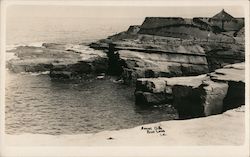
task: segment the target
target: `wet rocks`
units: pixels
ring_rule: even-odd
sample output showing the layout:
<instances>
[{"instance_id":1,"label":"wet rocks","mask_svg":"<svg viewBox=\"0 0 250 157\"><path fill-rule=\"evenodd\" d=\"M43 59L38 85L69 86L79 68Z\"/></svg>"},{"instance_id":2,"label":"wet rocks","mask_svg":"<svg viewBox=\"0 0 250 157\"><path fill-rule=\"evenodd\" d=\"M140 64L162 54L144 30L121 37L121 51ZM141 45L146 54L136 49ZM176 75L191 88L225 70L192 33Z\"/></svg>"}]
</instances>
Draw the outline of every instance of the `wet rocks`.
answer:
<instances>
[{"instance_id":1,"label":"wet rocks","mask_svg":"<svg viewBox=\"0 0 250 157\"><path fill-rule=\"evenodd\" d=\"M18 46L14 52L16 57L7 61L7 65L6 65L8 69L14 72L38 72L49 71L52 67L52 63L58 62L62 62L63 60L72 59L80 59L80 56L74 53L70 53L61 49L55 49L43 47L25 46L20 46L19 48Z\"/></svg>"},{"instance_id":2,"label":"wet rocks","mask_svg":"<svg viewBox=\"0 0 250 157\"><path fill-rule=\"evenodd\" d=\"M79 78L86 77L87 75L105 73L108 67L107 63L107 59L103 58L98 58L100 59L95 59L91 61L89 60L84 60L72 62L73 61L69 62L54 63L53 62L52 67L50 70L50 77L55 79L56 77L57 79L60 78L64 79Z\"/></svg>"},{"instance_id":3,"label":"wet rocks","mask_svg":"<svg viewBox=\"0 0 250 157\"><path fill-rule=\"evenodd\" d=\"M53 78L79 78L86 75L91 74L97 74L106 72L108 67L106 54L101 51L94 50L84 45L60 44L48 43L44 43L42 47L23 46L19 47L15 50L15 54L18 58L7 60L7 68L12 71L17 73L22 72L39 72L50 71L50 76Z\"/></svg>"},{"instance_id":4,"label":"wet rocks","mask_svg":"<svg viewBox=\"0 0 250 157\"><path fill-rule=\"evenodd\" d=\"M239 106L244 103L245 97L244 98L245 93L244 72L244 63L226 66L216 72L205 75L194 76L186 77L176 77L168 78L164 77L154 78L146 78L138 79L136 85L135 98L136 96L136 103L139 105L159 105L167 103L172 105L177 109L180 118L189 118L205 116L222 113L222 112L232 108L235 108Z\"/></svg>"},{"instance_id":5,"label":"wet rocks","mask_svg":"<svg viewBox=\"0 0 250 157\"><path fill-rule=\"evenodd\" d=\"M12 59L14 60L9 60L6 65L7 68L13 72L17 73L24 72L40 72L49 71L51 69L52 65L53 59L46 59L48 60L42 59L24 59L26 60L20 59Z\"/></svg>"}]
</instances>

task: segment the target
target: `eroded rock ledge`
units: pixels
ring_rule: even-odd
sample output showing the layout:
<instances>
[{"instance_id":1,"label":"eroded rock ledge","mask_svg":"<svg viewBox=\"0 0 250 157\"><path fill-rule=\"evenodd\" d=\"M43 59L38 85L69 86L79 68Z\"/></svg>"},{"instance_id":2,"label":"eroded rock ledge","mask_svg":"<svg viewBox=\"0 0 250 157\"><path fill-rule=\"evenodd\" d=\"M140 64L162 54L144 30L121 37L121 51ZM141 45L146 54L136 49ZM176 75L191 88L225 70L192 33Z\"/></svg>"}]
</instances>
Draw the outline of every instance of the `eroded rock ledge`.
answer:
<instances>
[{"instance_id":1,"label":"eroded rock ledge","mask_svg":"<svg viewBox=\"0 0 250 157\"><path fill-rule=\"evenodd\" d=\"M221 113L229 109L237 107L245 103L245 78L244 74L245 70L244 66L245 62L225 66L221 69L218 69L214 72L203 75L196 76L182 77L176 77L168 78L164 77L154 78L141 78L137 80L136 85L135 98L136 96L136 104L141 105L151 105L170 104L177 109L180 118L190 118L206 116L217 114Z\"/></svg>"},{"instance_id":2,"label":"eroded rock ledge","mask_svg":"<svg viewBox=\"0 0 250 157\"><path fill-rule=\"evenodd\" d=\"M101 40L95 43L89 45L95 49L101 49L105 51L110 51L110 43L115 45L113 49L117 59L115 66L119 68L117 75L121 75L127 84L135 83L137 78L149 78L166 77L189 76L193 76L208 73L229 64L244 62L244 56L245 54L244 45L236 42L221 41L200 39L195 40L156 36L152 35L131 33L131 31L128 31L112 36L108 39Z\"/></svg>"},{"instance_id":3,"label":"eroded rock ledge","mask_svg":"<svg viewBox=\"0 0 250 157\"><path fill-rule=\"evenodd\" d=\"M41 46L43 47L23 46L17 47L16 50L12 50L15 52L16 58L7 61L7 68L16 73L23 72L40 72L49 71L52 78L61 78L65 79L76 78L81 78L87 75L105 73L108 67L107 57L105 53L101 51L92 49L84 45L61 44L49 43L45 43Z\"/></svg>"}]
</instances>

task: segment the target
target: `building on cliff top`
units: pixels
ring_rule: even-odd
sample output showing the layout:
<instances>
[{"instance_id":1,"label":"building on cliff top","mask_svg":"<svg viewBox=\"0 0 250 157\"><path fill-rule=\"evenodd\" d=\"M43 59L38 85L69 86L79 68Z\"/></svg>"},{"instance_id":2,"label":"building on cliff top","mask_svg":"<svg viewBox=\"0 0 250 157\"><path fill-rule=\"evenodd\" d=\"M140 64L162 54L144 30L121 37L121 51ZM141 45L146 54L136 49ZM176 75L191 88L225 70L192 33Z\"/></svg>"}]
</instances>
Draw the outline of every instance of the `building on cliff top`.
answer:
<instances>
[{"instance_id":1,"label":"building on cliff top","mask_svg":"<svg viewBox=\"0 0 250 157\"><path fill-rule=\"evenodd\" d=\"M211 19L215 20L224 21L230 21L234 19L234 17L226 12L225 12L224 8L222 11L212 17Z\"/></svg>"},{"instance_id":2,"label":"building on cliff top","mask_svg":"<svg viewBox=\"0 0 250 157\"><path fill-rule=\"evenodd\" d=\"M242 18L235 18L229 14L223 9L222 11L215 15L211 18L209 19L209 23L211 23L211 25L220 27L223 31L236 31L241 29L244 25L244 19Z\"/></svg>"}]
</instances>

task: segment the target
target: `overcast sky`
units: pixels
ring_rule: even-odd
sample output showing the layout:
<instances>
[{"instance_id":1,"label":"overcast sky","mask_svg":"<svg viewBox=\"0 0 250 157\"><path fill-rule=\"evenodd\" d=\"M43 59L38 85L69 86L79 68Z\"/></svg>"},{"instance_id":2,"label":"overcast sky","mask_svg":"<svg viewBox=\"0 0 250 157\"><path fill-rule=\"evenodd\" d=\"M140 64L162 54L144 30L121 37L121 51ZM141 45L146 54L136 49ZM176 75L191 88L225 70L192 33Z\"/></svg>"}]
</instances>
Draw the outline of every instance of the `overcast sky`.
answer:
<instances>
[{"instance_id":1,"label":"overcast sky","mask_svg":"<svg viewBox=\"0 0 250 157\"><path fill-rule=\"evenodd\" d=\"M135 7L137 6L129 7L119 7L115 6L111 7L103 6L87 6L89 7L83 6L40 6L22 5L16 6L18 5L14 5L7 8L7 17L91 17L89 18L96 17L105 18L109 17L120 18L127 17L140 18L148 16L163 16L192 17L199 17L197 16L206 17L211 17L222 10L223 7L226 12L230 14L235 17L244 17L244 12L243 8L235 6L207 7L165 7Z\"/></svg>"}]
</instances>

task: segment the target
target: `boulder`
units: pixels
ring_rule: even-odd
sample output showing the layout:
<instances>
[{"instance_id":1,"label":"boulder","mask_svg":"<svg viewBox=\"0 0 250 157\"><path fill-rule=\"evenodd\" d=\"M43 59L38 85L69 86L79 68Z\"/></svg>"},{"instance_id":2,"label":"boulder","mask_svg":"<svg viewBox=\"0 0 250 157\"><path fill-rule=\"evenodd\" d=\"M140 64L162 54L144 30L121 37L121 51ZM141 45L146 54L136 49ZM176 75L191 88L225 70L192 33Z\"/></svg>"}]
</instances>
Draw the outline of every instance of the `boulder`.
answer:
<instances>
[{"instance_id":1,"label":"boulder","mask_svg":"<svg viewBox=\"0 0 250 157\"><path fill-rule=\"evenodd\" d=\"M154 105L158 104L160 105L166 103L173 103L174 99L175 93L172 92L176 89L178 84L178 87L185 86L183 87L198 88L202 83L202 81L207 79L207 75L201 75L199 76L181 77L163 78L165 77L153 78L145 78L137 79L135 96L137 104L139 103L141 106L144 102L145 104L143 105ZM153 99L149 99L153 97L155 101L150 101ZM160 100L157 104L156 100ZM155 97L159 96L159 98Z\"/></svg>"},{"instance_id":2,"label":"boulder","mask_svg":"<svg viewBox=\"0 0 250 157\"><path fill-rule=\"evenodd\" d=\"M219 82L215 82L210 80L205 82L202 85L202 91L201 96L204 109L204 115L207 116L215 114L219 114L223 112L223 110L224 100L227 94L228 90L228 85L227 83Z\"/></svg>"},{"instance_id":3,"label":"boulder","mask_svg":"<svg viewBox=\"0 0 250 157\"><path fill-rule=\"evenodd\" d=\"M223 109L223 101L227 93L228 86L227 83L220 83L214 82L210 80L207 80L202 82L202 83L199 87L193 88L189 86L181 85L174 85L173 88L173 94L174 98L173 105L177 110L179 114L179 117L183 119L190 118L206 116L222 113Z\"/></svg>"}]
</instances>

